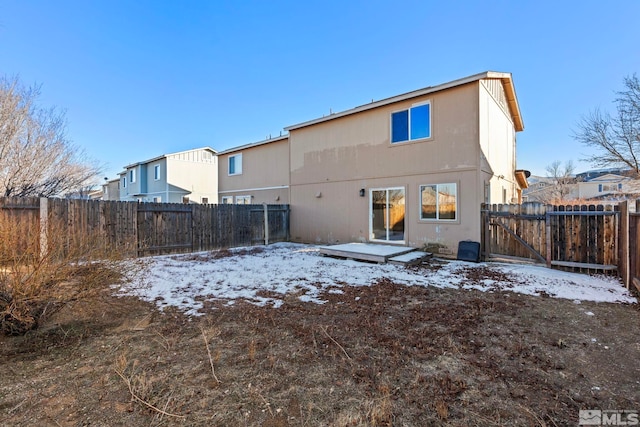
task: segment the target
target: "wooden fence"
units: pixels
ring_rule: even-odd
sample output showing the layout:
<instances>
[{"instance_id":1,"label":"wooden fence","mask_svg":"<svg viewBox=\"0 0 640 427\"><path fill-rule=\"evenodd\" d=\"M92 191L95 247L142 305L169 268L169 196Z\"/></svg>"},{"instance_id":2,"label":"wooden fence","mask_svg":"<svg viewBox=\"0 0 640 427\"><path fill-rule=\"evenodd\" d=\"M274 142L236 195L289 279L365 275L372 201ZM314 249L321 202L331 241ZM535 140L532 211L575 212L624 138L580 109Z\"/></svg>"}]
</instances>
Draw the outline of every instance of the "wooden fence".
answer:
<instances>
[{"instance_id":1,"label":"wooden fence","mask_svg":"<svg viewBox=\"0 0 640 427\"><path fill-rule=\"evenodd\" d=\"M11 238L21 242L21 252L30 250L36 254L54 245L64 248L77 247L77 243L97 245L132 256L202 251L233 247L289 241L289 205L217 205L171 204L36 198L0 198L0 220L4 225L1 229L17 235ZM32 245L34 237L38 244Z\"/></svg>"},{"instance_id":2,"label":"wooden fence","mask_svg":"<svg viewBox=\"0 0 640 427\"><path fill-rule=\"evenodd\" d=\"M629 261L628 268L628 277L626 277L627 283L633 284L640 293L640 201L636 201L635 212L633 213L629 213L628 220L629 218L628 249L628 257Z\"/></svg>"},{"instance_id":3,"label":"wooden fence","mask_svg":"<svg viewBox=\"0 0 640 427\"><path fill-rule=\"evenodd\" d=\"M640 221L640 214L629 213L627 201L616 205L578 205L556 206L537 203L526 203L519 205L482 205L482 255L485 260L493 257L514 258L522 258L546 264L547 266L589 272L617 272L628 287L632 279L639 276L638 246Z\"/></svg>"},{"instance_id":4,"label":"wooden fence","mask_svg":"<svg viewBox=\"0 0 640 427\"><path fill-rule=\"evenodd\" d=\"M618 235L620 212L610 205L554 206L537 203L526 203L521 205L483 205L483 252L485 259L492 256L502 256L532 259L553 266L593 270L617 270L619 257Z\"/></svg>"}]
</instances>

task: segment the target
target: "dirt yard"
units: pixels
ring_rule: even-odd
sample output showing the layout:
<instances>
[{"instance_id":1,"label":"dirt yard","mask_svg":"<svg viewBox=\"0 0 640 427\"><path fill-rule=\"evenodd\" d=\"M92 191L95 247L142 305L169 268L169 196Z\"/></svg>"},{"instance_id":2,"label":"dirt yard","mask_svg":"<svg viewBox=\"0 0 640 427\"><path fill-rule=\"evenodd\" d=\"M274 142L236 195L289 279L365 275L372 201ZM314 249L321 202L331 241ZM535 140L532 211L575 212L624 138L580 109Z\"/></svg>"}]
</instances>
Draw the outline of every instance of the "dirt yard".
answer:
<instances>
[{"instance_id":1,"label":"dirt yard","mask_svg":"<svg viewBox=\"0 0 640 427\"><path fill-rule=\"evenodd\" d=\"M579 409L640 409L640 313L637 305L593 303L521 295L508 292L485 293L477 291L402 286L382 279L374 287L342 287L342 294L325 291L326 304L304 303L291 294L280 308L260 307L240 302L231 306L205 303L204 316L190 319L173 310L158 311L154 305L131 298L113 298L106 293L99 299L71 304L25 337L0 337L0 426L442 426L577 426ZM470 282L484 279L476 270L468 275ZM438 266L423 266L425 275Z\"/></svg>"}]
</instances>

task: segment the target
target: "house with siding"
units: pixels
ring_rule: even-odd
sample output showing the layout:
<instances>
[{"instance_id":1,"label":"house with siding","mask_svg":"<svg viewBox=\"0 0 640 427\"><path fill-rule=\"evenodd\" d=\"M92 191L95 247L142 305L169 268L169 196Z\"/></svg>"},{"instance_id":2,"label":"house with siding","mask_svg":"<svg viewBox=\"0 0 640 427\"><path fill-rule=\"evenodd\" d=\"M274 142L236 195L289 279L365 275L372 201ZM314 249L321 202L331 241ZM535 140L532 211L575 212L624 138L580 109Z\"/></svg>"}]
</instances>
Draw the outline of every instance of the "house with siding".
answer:
<instances>
[{"instance_id":1,"label":"house with siding","mask_svg":"<svg viewBox=\"0 0 640 427\"><path fill-rule=\"evenodd\" d=\"M516 169L516 133L525 129L511 74L489 71L461 79L376 101L348 110L287 127L289 156L289 202L291 206L291 236L294 241L316 243L374 242L415 246L438 245L443 253L456 253L458 241L469 239L479 241L481 234L481 203L519 203L526 183L525 171ZM226 180L220 189L226 192L228 184Z\"/></svg>"},{"instance_id":2,"label":"house with siding","mask_svg":"<svg viewBox=\"0 0 640 427\"><path fill-rule=\"evenodd\" d=\"M289 152L288 135L284 135L218 152L219 167L218 165L219 203L240 204L289 204Z\"/></svg>"},{"instance_id":3,"label":"house with siding","mask_svg":"<svg viewBox=\"0 0 640 427\"><path fill-rule=\"evenodd\" d=\"M119 201L131 201L165 203L185 203L214 204L218 203L218 165L217 152L210 147L205 147L158 156L148 160L127 165L119 178Z\"/></svg>"},{"instance_id":4,"label":"house with siding","mask_svg":"<svg viewBox=\"0 0 640 427\"><path fill-rule=\"evenodd\" d=\"M103 192L102 200L120 201L120 178L117 178L109 180L105 177L105 184L102 185L102 194Z\"/></svg>"}]
</instances>

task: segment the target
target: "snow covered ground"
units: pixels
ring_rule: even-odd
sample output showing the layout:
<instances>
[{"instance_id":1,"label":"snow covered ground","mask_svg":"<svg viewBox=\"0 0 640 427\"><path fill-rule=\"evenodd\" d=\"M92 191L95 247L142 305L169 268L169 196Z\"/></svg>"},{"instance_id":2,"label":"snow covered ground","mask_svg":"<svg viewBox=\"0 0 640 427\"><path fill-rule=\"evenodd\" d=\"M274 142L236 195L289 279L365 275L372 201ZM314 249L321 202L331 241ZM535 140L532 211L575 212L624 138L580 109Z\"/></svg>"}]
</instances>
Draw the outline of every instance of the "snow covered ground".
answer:
<instances>
[{"instance_id":1,"label":"snow covered ground","mask_svg":"<svg viewBox=\"0 0 640 427\"><path fill-rule=\"evenodd\" d=\"M268 246L232 249L233 256L214 258L210 252L194 254L159 256L145 259L144 271L136 280L120 290L122 295L135 295L145 300L156 302L159 307L175 306L191 315L197 315L203 300L221 300L229 304L241 299L260 305L280 306L285 294L295 292L302 301L323 304L322 292L340 293L343 286L368 286L383 278L408 286L432 286L444 288L478 289L484 291L506 290L531 295L543 295L580 301L617 302L637 302L616 278L564 272L531 265L496 263L471 263L459 261L431 261L439 268L427 269L412 269L390 264L376 264L323 257L316 246L287 243L279 243Z\"/></svg>"}]
</instances>

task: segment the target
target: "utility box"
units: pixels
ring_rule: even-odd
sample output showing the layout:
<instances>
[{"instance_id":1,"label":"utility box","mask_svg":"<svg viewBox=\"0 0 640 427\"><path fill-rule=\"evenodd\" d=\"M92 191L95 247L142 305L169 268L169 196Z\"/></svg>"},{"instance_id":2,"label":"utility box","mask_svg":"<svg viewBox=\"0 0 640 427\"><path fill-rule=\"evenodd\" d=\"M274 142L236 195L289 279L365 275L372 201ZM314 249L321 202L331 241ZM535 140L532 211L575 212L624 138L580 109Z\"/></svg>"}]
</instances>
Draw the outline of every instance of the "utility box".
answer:
<instances>
[{"instance_id":1,"label":"utility box","mask_svg":"<svg viewBox=\"0 0 640 427\"><path fill-rule=\"evenodd\" d=\"M480 243L478 242L467 240L469 241L460 241L458 246L457 257L458 260L473 262L479 262L480 258Z\"/></svg>"}]
</instances>

